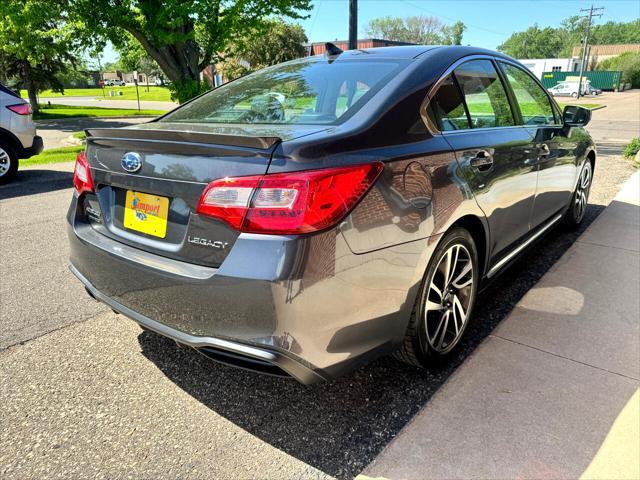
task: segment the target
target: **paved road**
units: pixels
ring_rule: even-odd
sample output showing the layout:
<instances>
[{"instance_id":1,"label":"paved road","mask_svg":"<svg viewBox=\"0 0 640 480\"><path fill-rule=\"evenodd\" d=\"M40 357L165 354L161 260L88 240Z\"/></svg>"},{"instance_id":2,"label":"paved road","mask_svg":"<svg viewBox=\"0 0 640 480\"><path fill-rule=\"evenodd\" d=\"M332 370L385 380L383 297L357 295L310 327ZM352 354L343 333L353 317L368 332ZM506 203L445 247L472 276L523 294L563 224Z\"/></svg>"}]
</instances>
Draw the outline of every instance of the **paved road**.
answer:
<instances>
[{"instance_id":1,"label":"paved road","mask_svg":"<svg viewBox=\"0 0 640 480\"><path fill-rule=\"evenodd\" d=\"M273 477L306 478L329 476L348 478L360 472L422 407L464 359L510 311L516 303L557 260L580 234L552 233L484 294L459 356L447 367L425 371L411 369L387 357L332 383L306 387L287 380L265 377L214 364L194 353L178 350L172 342L142 331L131 322L92 302L67 270L67 248L64 217L71 193L71 164L23 169L14 184L0 187L0 349L0 402L3 406L0 433L0 476L8 478L77 477L126 477L258 478ZM599 162L586 221L587 226L614 196L618 185L632 173L629 163L617 157L601 157Z\"/></svg>"},{"instance_id":2,"label":"paved road","mask_svg":"<svg viewBox=\"0 0 640 480\"><path fill-rule=\"evenodd\" d=\"M591 121L587 129L598 144L600 152L614 150L619 146L628 144L633 138L640 137L640 120L639 116L640 108L640 89L635 89L622 92L607 92L595 97L585 97L578 100L567 99L563 97L556 99L564 103L598 103L606 107L593 112Z\"/></svg>"},{"instance_id":3,"label":"paved road","mask_svg":"<svg viewBox=\"0 0 640 480\"><path fill-rule=\"evenodd\" d=\"M114 100L107 97L103 99L96 97L82 97L64 96L62 97L57 97L43 98L41 103L47 103L80 106L111 108L136 109L138 108L137 100ZM163 110L167 111L177 107L178 103L163 101L140 101L141 109Z\"/></svg>"},{"instance_id":4,"label":"paved road","mask_svg":"<svg viewBox=\"0 0 640 480\"><path fill-rule=\"evenodd\" d=\"M150 121L153 117L122 117L120 118L78 118L70 119L40 120L36 121L37 131L38 135L42 136L45 149L58 148L66 145L65 140L74 133L81 131L87 128L94 128L98 127L109 128L115 128Z\"/></svg>"}]
</instances>

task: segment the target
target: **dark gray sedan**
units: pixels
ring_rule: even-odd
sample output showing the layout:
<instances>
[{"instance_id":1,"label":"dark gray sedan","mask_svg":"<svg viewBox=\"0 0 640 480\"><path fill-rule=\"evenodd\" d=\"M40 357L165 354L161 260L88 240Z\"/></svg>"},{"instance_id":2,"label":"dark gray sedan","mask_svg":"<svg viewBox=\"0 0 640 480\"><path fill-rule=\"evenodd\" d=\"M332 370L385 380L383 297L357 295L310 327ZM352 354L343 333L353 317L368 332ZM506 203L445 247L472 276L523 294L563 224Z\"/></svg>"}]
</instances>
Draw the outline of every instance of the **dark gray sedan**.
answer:
<instances>
[{"instance_id":1,"label":"dark gray sedan","mask_svg":"<svg viewBox=\"0 0 640 480\"><path fill-rule=\"evenodd\" d=\"M229 83L195 99L151 123L118 129L94 129L87 131L87 149L77 157L74 179L75 191L68 214L72 270L93 297L143 326L224 363L310 383L335 377L374 358L392 352L409 363L425 367L450 355L466 331L481 284L501 272L528 246L557 223L576 228L584 217L596 156L592 140L582 127L590 120L590 111L574 106L561 110L543 87L522 65L505 55L470 47L406 46L342 52L298 60L271 67Z\"/></svg>"}]
</instances>

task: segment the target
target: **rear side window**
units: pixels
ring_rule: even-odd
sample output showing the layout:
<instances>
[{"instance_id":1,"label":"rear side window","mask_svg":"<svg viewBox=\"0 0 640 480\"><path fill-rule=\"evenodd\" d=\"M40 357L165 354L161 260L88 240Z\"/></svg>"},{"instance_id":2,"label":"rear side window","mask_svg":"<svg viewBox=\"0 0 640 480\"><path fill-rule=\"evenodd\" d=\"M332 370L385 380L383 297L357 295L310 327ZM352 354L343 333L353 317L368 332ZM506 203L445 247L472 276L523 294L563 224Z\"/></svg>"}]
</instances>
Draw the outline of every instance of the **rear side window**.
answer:
<instances>
[{"instance_id":1,"label":"rear side window","mask_svg":"<svg viewBox=\"0 0 640 480\"><path fill-rule=\"evenodd\" d=\"M436 93L430 101L430 105L432 120L437 126L440 131L450 131L470 128L469 122L461 93L452 75L448 75L442 82Z\"/></svg>"},{"instance_id":2,"label":"rear side window","mask_svg":"<svg viewBox=\"0 0 640 480\"><path fill-rule=\"evenodd\" d=\"M550 99L544 91L530 75L521 69L509 64L501 62L501 66L510 85L514 93L517 102L525 125L546 125L555 124L556 120L553 111Z\"/></svg>"},{"instance_id":3,"label":"rear side window","mask_svg":"<svg viewBox=\"0 0 640 480\"><path fill-rule=\"evenodd\" d=\"M486 128L510 126L515 125L514 118L505 89L491 61L487 60L471 60L461 65L454 71L456 79L462 90L470 119L472 128Z\"/></svg>"}]
</instances>

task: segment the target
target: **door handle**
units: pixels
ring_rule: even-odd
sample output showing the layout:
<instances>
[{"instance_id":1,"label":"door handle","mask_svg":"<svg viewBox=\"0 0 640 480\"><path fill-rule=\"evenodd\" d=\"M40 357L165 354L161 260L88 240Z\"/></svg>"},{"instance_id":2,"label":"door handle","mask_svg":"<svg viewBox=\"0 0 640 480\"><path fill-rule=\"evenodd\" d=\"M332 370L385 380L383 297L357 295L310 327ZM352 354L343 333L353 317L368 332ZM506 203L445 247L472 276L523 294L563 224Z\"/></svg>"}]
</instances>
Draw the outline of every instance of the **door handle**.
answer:
<instances>
[{"instance_id":1,"label":"door handle","mask_svg":"<svg viewBox=\"0 0 640 480\"><path fill-rule=\"evenodd\" d=\"M470 165L479 169L486 169L490 168L493 164L493 155L485 150L479 150L470 160Z\"/></svg>"}]
</instances>

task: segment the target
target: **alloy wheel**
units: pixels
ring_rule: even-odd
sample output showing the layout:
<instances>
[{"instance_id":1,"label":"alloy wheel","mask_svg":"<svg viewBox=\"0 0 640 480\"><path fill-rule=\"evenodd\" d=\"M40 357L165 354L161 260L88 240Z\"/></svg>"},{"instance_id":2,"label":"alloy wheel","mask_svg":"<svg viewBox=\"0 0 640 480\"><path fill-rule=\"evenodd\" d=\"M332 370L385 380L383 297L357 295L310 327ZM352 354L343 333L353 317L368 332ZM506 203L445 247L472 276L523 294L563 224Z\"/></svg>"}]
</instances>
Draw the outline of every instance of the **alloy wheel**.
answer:
<instances>
[{"instance_id":1,"label":"alloy wheel","mask_svg":"<svg viewBox=\"0 0 640 480\"><path fill-rule=\"evenodd\" d=\"M0 146L0 177L4 176L10 169L11 165L11 159L8 152L7 152L2 148Z\"/></svg>"},{"instance_id":2,"label":"alloy wheel","mask_svg":"<svg viewBox=\"0 0 640 480\"><path fill-rule=\"evenodd\" d=\"M578 182L574 199L573 211L576 222L580 222L584 216L586 210L591 183L591 169L588 163L583 169Z\"/></svg>"},{"instance_id":3,"label":"alloy wheel","mask_svg":"<svg viewBox=\"0 0 640 480\"><path fill-rule=\"evenodd\" d=\"M435 352L443 354L448 352L456 345L464 330L471 304L474 286L474 277L472 256L463 244L454 244L447 249L440 258L428 285L425 297L424 316L428 344Z\"/></svg>"}]
</instances>

